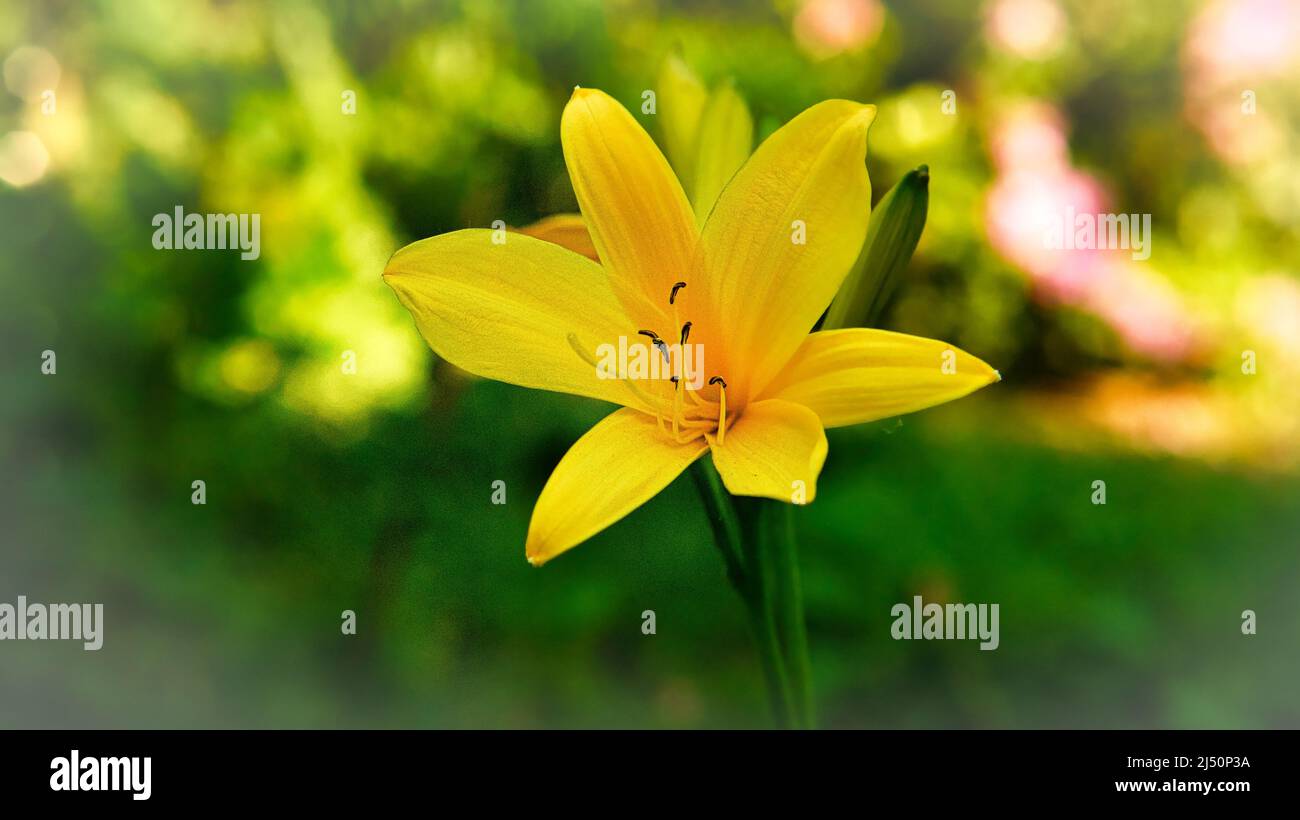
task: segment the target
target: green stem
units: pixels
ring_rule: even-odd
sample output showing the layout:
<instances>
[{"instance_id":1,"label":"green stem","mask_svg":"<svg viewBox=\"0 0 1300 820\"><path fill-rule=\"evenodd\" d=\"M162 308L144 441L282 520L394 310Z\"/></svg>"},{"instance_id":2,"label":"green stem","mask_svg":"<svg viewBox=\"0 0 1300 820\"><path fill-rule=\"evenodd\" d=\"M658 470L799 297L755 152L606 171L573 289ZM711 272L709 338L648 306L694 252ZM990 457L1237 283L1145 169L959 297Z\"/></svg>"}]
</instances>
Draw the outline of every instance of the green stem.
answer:
<instances>
[{"instance_id":1,"label":"green stem","mask_svg":"<svg viewBox=\"0 0 1300 820\"><path fill-rule=\"evenodd\" d=\"M793 525L793 505L771 501L765 501L761 528L765 545L772 567L772 604L778 635L784 650L784 660L800 725L811 729L815 723L810 678L807 635L798 565L797 547Z\"/></svg>"},{"instance_id":2,"label":"green stem","mask_svg":"<svg viewBox=\"0 0 1300 820\"><path fill-rule=\"evenodd\" d=\"M735 509L710 458L704 458L696 461L692 468L692 474L697 483L717 545L723 557L729 580L743 598L745 574L741 551L741 525Z\"/></svg>"},{"instance_id":3,"label":"green stem","mask_svg":"<svg viewBox=\"0 0 1300 820\"><path fill-rule=\"evenodd\" d=\"M710 458L696 461L692 471L704 502L717 544L723 556L729 578L745 606L777 723L783 728L806 725L802 719L804 712L799 706L787 674L785 656L772 603L777 597L773 594L771 564L763 558L759 543L762 539L756 516L741 517L735 502L725 489ZM757 512L753 507L745 507L746 512Z\"/></svg>"}]
</instances>

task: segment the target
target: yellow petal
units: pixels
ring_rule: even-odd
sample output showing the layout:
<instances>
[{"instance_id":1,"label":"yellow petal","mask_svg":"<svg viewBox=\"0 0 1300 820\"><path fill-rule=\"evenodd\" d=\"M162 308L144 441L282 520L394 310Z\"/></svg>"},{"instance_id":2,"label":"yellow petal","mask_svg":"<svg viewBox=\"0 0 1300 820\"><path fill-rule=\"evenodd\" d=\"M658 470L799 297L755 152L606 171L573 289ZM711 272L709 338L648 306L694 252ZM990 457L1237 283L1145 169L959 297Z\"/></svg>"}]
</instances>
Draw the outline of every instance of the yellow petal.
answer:
<instances>
[{"instance_id":1,"label":"yellow petal","mask_svg":"<svg viewBox=\"0 0 1300 820\"><path fill-rule=\"evenodd\" d=\"M852 328L814 333L809 336L781 374L769 386L763 396L796 402L813 409L827 428L848 425L904 414L956 399L1000 379L998 372L976 357L937 340L874 329Z\"/></svg>"},{"instance_id":2,"label":"yellow petal","mask_svg":"<svg viewBox=\"0 0 1300 820\"><path fill-rule=\"evenodd\" d=\"M559 246L527 236L483 230L461 230L423 240L400 249L388 263L383 277L412 315L423 337L437 354L453 364L477 375L522 386L592 397L630 406L642 406L623 381L600 378L594 363L602 358L597 348L606 343L617 346L619 336L635 334L610 286L602 266ZM569 334L590 357L588 362L575 350Z\"/></svg>"},{"instance_id":3,"label":"yellow petal","mask_svg":"<svg viewBox=\"0 0 1300 820\"><path fill-rule=\"evenodd\" d=\"M558 214L546 217L527 226L517 229L517 232L559 245L598 262L599 258L582 217L577 214Z\"/></svg>"},{"instance_id":4,"label":"yellow petal","mask_svg":"<svg viewBox=\"0 0 1300 820\"><path fill-rule=\"evenodd\" d=\"M730 83L724 83L714 90L705 106L696 143L696 157L692 187L692 203L698 224L702 225L724 187L747 160L753 147L753 121L746 103Z\"/></svg>"},{"instance_id":5,"label":"yellow petal","mask_svg":"<svg viewBox=\"0 0 1300 820\"><path fill-rule=\"evenodd\" d=\"M833 99L806 110L765 140L721 193L703 229L701 242L709 274L704 283L725 335L725 378L737 387L737 404L759 393L801 343L830 302L862 247L870 212L870 185L865 164L867 130L875 115L875 107Z\"/></svg>"},{"instance_id":6,"label":"yellow petal","mask_svg":"<svg viewBox=\"0 0 1300 820\"><path fill-rule=\"evenodd\" d=\"M653 141L623 106L603 92L591 89L576 89L564 112L561 125L564 155L586 226L616 293L641 326L665 334L665 311L673 282L688 278L685 273L693 263L697 237L693 214L676 176Z\"/></svg>"},{"instance_id":7,"label":"yellow petal","mask_svg":"<svg viewBox=\"0 0 1300 820\"><path fill-rule=\"evenodd\" d=\"M735 495L767 497L786 502L805 503L814 500L817 479L826 457L828 446L823 427L816 414L807 408L790 401L774 399L750 403L736 422L728 428L721 445L711 434L709 440L715 465L728 491Z\"/></svg>"},{"instance_id":8,"label":"yellow petal","mask_svg":"<svg viewBox=\"0 0 1300 820\"><path fill-rule=\"evenodd\" d=\"M670 53L661 66L656 87L656 116L660 124L666 152L684 186L690 187L693 181L697 139L701 118L708 96L706 88L680 56Z\"/></svg>"},{"instance_id":9,"label":"yellow petal","mask_svg":"<svg viewBox=\"0 0 1300 820\"><path fill-rule=\"evenodd\" d=\"M575 443L553 471L536 504L527 536L526 555L529 561L538 566L608 527L657 494L708 449L702 437L685 444L677 444L660 430L654 417L624 407L603 419Z\"/></svg>"}]
</instances>

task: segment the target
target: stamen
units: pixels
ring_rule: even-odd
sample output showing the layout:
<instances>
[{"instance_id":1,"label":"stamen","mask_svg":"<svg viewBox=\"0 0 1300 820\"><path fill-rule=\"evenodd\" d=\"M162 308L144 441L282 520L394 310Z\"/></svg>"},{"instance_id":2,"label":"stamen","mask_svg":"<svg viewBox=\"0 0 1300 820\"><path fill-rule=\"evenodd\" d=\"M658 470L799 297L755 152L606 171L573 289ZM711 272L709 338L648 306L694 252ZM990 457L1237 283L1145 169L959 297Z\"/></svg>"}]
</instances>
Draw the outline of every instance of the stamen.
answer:
<instances>
[{"instance_id":1,"label":"stamen","mask_svg":"<svg viewBox=\"0 0 1300 820\"><path fill-rule=\"evenodd\" d=\"M646 330L639 330L637 334L648 336L651 340L653 345L659 349L666 363L670 363L670 356L668 346L654 331Z\"/></svg>"},{"instance_id":2,"label":"stamen","mask_svg":"<svg viewBox=\"0 0 1300 820\"><path fill-rule=\"evenodd\" d=\"M683 376L686 380L690 381L691 377L689 369L689 362L690 358L687 345L687 341L691 328L692 323L688 321L682 327L681 331L679 352L680 360L680 369ZM675 307L673 312L676 313Z\"/></svg>"},{"instance_id":3,"label":"stamen","mask_svg":"<svg viewBox=\"0 0 1300 820\"><path fill-rule=\"evenodd\" d=\"M714 376L709 381L710 385L719 384L719 418L717 431L718 443L721 447L725 441L726 419L726 381L720 376Z\"/></svg>"},{"instance_id":4,"label":"stamen","mask_svg":"<svg viewBox=\"0 0 1300 820\"><path fill-rule=\"evenodd\" d=\"M679 327L680 320L677 308L675 304L675 299L679 291L688 284L684 281L678 281L672 287L669 299L669 303L672 308L672 319L674 327ZM684 345L685 339L684 334L682 340Z\"/></svg>"}]
</instances>

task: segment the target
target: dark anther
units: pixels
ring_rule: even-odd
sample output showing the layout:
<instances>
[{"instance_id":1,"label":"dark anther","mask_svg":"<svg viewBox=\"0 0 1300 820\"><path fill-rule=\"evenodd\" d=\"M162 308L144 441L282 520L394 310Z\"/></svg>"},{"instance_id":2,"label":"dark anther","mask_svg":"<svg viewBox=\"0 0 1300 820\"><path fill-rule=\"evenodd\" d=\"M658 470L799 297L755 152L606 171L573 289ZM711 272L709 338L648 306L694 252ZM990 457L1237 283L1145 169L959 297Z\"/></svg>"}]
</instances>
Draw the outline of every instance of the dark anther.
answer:
<instances>
[{"instance_id":1,"label":"dark anther","mask_svg":"<svg viewBox=\"0 0 1300 820\"><path fill-rule=\"evenodd\" d=\"M679 377L675 376L670 376L670 380L674 385L675 390L679 385Z\"/></svg>"},{"instance_id":2,"label":"dark anther","mask_svg":"<svg viewBox=\"0 0 1300 820\"><path fill-rule=\"evenodd\" d=\"M639 330L637 334L646 336L656 343L660 343L661 341L659 336L655 332L648 330Z\"/></svg>"},{"instance_id":3,"label":"dark anther","mask_svg":"<svg viewBox=\"0 0 1300 820\"><path fill-rule=\"evenodd\" d=\"M671 306L674 302L678 291L686 286L687 283L683 281L679 281L674 284L671 291L669 301Z\"/></svg>"},{"instance_id":4,"label":"dark anther","mask_svg":"<svg viewBox=\"0 0 1300 820\"><path fill-rule=\"evenodd\" d=\"M692 326L692 322L688 321L682 326L681 341L682 346L686 344Z\"/></svg>"},{"instance_id":5,"label":"dark anther","mask_svg":"<svg viewBox=\"0 0 1300 820\"><path fill-rule=\"evenodd\" d=\"M717 384L721 384L724 389L728 386L725 381L721 376L715 376L709 379L708 385L712 385Z\"/></svg>"}]
</instances>

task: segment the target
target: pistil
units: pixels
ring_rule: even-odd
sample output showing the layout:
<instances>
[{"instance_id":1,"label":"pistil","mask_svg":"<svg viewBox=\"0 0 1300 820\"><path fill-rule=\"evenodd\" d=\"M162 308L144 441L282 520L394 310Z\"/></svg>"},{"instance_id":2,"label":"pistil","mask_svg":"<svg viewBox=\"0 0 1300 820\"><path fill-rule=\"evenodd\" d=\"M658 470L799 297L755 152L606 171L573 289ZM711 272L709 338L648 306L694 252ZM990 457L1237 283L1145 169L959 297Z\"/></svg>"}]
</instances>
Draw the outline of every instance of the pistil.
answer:
<instances>
[{"instance_id":1,"label":"pistil","mask_svg":"<svg viewBox=\"0 0 1300 820\"><path fill-rule=\"evenodd\" d=\"M720 376L714 376L709 381L710 385L718 384L719 390L719 417L717 430L718 444L723 445L725 441L726 419L726 381Z\"/></svg>"}]
</instances>

